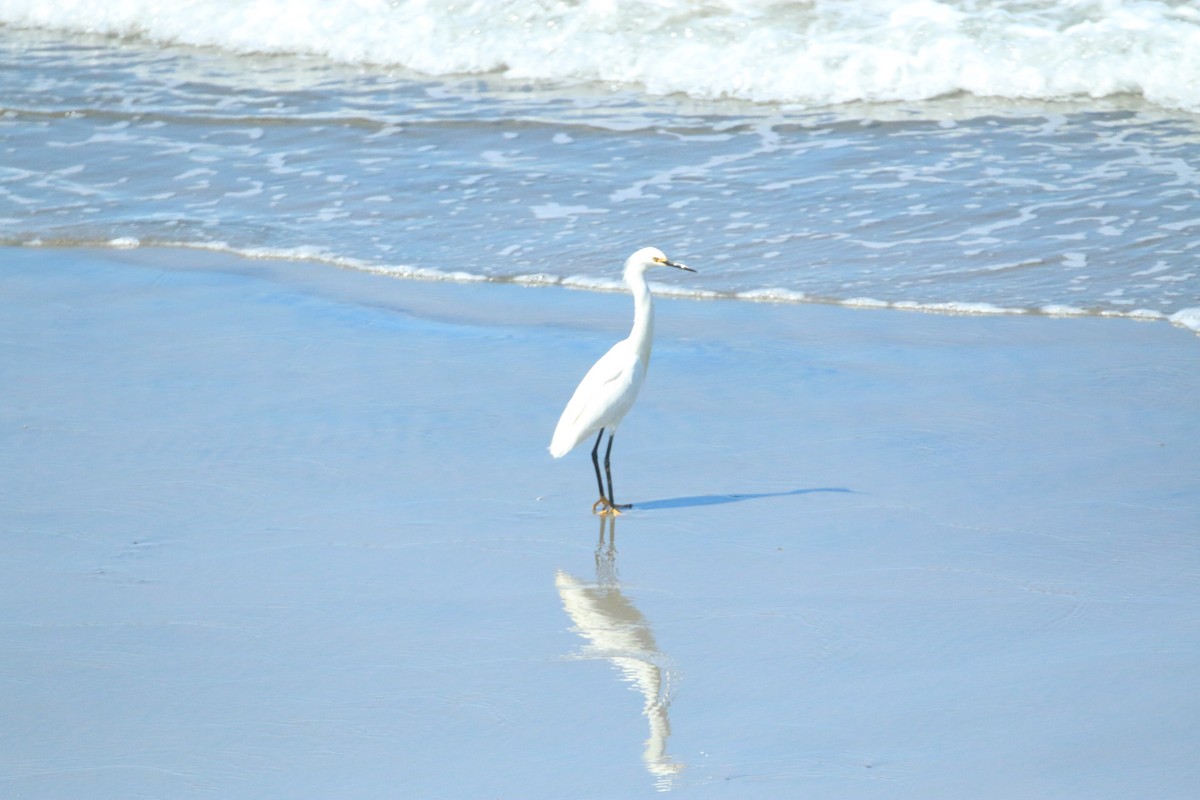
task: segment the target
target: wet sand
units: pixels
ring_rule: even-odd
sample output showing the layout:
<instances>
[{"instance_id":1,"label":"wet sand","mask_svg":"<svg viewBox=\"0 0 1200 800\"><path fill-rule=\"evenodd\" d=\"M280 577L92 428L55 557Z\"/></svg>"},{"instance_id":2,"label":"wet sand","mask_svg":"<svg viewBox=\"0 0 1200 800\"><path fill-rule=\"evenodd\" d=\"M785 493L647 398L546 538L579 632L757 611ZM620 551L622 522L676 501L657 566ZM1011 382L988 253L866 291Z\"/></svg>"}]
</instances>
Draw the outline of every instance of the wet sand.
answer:
<instances>
[{"instance_id":1,"label":"wet sand","mask_svg":"<svg viewBox=\"0 0 1200 800\"><path fill-rule=\"evenodd\" d=\"M557 462L545 450L559 411L588 365L629 328L629 297L564 289L406 281L295 262L255 262L190 250L0 250L0 520L4 535L0 788L11 797L641 797L668 790L683 797L1188 797L1200 781L1200 639L1197 635L1200 507L1200 352L1195 334L1162 322L1085 318L947 316L826 306L661 300L651 375L613 450L617 499L636 504L609 527L589 513L595 488L585 448Z\"/></svg>"}]
</instances>

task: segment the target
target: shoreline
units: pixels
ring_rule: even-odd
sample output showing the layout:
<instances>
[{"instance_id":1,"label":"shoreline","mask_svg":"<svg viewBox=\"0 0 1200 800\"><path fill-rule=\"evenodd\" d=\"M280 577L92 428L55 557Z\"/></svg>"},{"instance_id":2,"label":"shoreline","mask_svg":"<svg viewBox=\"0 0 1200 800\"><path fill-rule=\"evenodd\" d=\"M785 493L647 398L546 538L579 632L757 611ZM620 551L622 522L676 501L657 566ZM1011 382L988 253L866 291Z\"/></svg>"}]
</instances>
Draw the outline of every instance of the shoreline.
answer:
<instances>
[{"instance_id":1,"label":"shoreline","mask_svg":"<svg viewBox=\"0 0 1200 800\"><path fill-rule=\"evenodd\" d=\"M252 263L281 265L281 273L298 264L385 277L393 280L455 284L459 285L480 284L534 288L563 288L590 292L627 293L619 277L604 279L582 276L515 275L501 277L432 268L375 266L353 258L324 256L307 252L306 248L263 251L259 248L241 249L213 244L164 243L144 245L136 239L116 239L105 243L71 245L49 244L0 245L4 249L34 249L107 252L128 252L141 251L152 254L143 259L133 258L132 262L155 261L157 253L181 252L212 255ZM782 288L769 288L730 292L689 289L683 285L650 281L657 298L699 301L722 301L801 306L817 305L859 310L889 310L949 316L983 316L1115 319L1142 322L1164 322L1200 335L1200 307L1188 307L1169 313L1148 309L1134 309L1127 312L1053 304L1031 308L1004 307L984 302L881 300L869 297L827 298ZM263 270L269 274L273 271L268 265Z\"/></svg>"}]
</instances>

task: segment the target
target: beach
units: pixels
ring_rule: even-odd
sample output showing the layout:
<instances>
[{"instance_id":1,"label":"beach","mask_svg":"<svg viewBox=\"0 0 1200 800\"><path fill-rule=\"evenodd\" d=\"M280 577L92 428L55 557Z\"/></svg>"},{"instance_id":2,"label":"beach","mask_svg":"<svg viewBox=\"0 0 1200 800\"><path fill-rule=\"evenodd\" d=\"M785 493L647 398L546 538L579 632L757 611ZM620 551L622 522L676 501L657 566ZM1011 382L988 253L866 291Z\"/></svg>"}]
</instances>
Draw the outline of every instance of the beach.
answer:
<instances>
[{"instance_id":1,"label":"beach","mask_svg":"<svg viewBox=\"0 0 1200 800\"><path fill-rule=\"evenodd\" d=\"M586 446L557 461L545 452L557 415L586 368L629 328L628 294L502 283L411 280L308 262L174 248L4 247L0 254L0 518L5 529L0 784L6 797L643 797L666 791L688 798L1191 797L1200 781L1198 581L1200 375L1195 332L1164 322L1085 316L935 314L828 304L659 298L654 358L647 383L613 448L615 491L635 508L608 523L590 514L595 488Z\"/></svg>"},{"instance_id":2,"label":"beach","mask_svg":"<svg viewBox=\"0 0 1200 800\"><path fill-rule=\"evenodd\" d=\"M636 798L1191 799L1200 785L1200 551L1200 268L1200 16L1191 5L1154 0L1086 3L714 0L566 4L196 0L185 4L0 0L0 529L7 545L0 559L0 796L19 798ZM588 441L560 460L547 453L556 420L588 367L629 330L633 310L620 265L646 245L697 271L655 270L656 339L647 381L613 446L617 518L599 518Z\"/></svg>"}]
</instances>

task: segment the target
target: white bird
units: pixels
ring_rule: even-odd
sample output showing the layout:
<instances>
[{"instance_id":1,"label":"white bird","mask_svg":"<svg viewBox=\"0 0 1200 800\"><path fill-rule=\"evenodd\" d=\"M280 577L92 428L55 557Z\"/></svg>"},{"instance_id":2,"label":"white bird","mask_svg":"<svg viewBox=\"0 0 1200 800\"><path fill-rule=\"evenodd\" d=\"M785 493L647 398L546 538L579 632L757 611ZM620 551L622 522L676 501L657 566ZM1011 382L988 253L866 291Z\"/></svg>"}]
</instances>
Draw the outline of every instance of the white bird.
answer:
<instances>
[{"instance_id":1,"label":"white bird","mask_svg":"<svg viewBox=\"0 0 1200 800\"><path fill-rule=\"evenodd\" d=\"M644 381L651 354L653 334L653 306L651 292L645 278L646 271L656 266L667 266L694 272L692 268L670 260L658 248L649 247L638 250L625 263L623 277L634 298L634 322L629 336L616 344L592 366L579 384L558 421L549 449L553 457L560 458L593 433L598 432L591 455L601 498L593 504L593 512L605 515L616 514L632 505L619 505L614 502L610 464L613 437L618 426L632 406ZM598 450L606 428L610 435L604 458L607 493L600 472Z\"/></svg>"}]
</instances>

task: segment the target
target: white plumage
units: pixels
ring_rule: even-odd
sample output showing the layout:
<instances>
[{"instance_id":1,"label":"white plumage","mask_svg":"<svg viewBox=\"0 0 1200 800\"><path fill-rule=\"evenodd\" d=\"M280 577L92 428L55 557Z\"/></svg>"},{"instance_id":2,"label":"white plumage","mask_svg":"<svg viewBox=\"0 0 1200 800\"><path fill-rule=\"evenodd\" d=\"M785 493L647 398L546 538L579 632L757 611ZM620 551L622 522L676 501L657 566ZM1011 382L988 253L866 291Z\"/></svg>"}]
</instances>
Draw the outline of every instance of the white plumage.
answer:
<instances>
[{"instance_id":1,"label":"white plumage","mask_svg":"<svg viewBox=\"0 0 1200 800\"><path fill-rule=\"evenodd\" d=\"M624 279L633 295L635 309L633 327L628 337L618 342L592 366L579 384L558 421L549 449L554 458L562 457L593 433L597 433L596 443L591 453L601 497L592 507L597 513L615 514L619 508L613 498L610 462L613 434L632 406L644 381L651 354L653 334L653 306L651 294L645 278L646 271L656 266L667 266L694 272L690 267L670 261L658 248L648 247L636 251L625 263ZM598 450L605 429L610 433L605 458L605 474L608 479L607 494L600 474Z\"/></svg>"}]
</instances>

